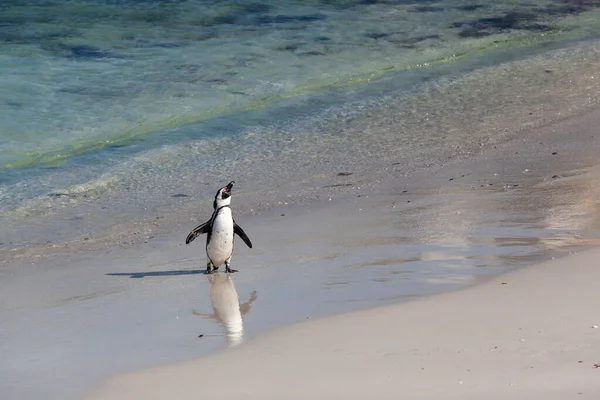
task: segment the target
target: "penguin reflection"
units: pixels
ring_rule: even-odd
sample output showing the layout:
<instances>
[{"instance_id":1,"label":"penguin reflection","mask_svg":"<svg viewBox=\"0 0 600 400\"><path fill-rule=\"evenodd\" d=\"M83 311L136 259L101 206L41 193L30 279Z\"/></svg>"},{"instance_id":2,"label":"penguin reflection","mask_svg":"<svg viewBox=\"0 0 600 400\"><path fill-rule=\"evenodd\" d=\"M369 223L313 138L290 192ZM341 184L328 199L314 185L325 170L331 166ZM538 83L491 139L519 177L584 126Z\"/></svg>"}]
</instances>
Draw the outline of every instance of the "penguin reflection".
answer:
<instances>
[{"instance_id":1,"label":"penguin reflection","mask_svg":"<svg viewBox=\"0 0 600 400\"><path fill-rule=\"evenodd\" d=\"M239 303L239 296L236 290L233 282L229 274L223 275L218 273L207 275L210 285L210 297L214 313L210 314L201 313L194 310L194 315L214 319L225 327L225 336L229 346L234 346L242 342L243 336L243 322L242 317L249 312L252 304L257 299L257 291L252 292L248 301L242 304Z\"/></svg>"}]
</instances>

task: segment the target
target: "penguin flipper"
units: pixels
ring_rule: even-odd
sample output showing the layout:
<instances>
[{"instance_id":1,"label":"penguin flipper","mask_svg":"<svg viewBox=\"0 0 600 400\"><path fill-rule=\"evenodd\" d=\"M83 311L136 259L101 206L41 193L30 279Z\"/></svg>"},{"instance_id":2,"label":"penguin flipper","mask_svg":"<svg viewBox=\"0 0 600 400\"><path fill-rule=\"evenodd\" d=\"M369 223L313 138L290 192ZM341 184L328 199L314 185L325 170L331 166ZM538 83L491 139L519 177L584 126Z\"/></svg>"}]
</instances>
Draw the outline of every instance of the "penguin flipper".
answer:
<instances>
[{"instance_id":1,"label":"penguin flipper","mask_svg":"<svg viewBox=\"0 0 600 400\"><path fill-rule=\"evenodd\" d=\"M186 244L188 244L191 242L198 236L205 233L209 233L211 229L211 225L212 219L200 225L193 230L189 233L186 239Z\"/></svg>"},{"instance_id":2,"label":"penguin flipper","mask_svg":"<svg viewBox=\"0 0 600 400\"><path fill-rule=\"evenodd\" d=\"M252 244L249 238L246 234L241 227L234 222L234 234L237 234L245 243L249 248L252 248Z\"/></svg>"}]
</instances>

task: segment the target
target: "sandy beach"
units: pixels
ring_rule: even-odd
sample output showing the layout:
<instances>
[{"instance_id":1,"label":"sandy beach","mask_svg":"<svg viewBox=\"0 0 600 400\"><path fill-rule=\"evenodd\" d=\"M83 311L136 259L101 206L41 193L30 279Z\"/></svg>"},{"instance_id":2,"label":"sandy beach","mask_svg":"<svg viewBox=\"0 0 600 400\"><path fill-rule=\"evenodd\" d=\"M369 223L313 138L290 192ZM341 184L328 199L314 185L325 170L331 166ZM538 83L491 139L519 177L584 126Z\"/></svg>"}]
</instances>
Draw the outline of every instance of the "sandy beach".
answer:
<instances>
[{"instance_id":1,"label":"sandy beach","mask_svg":"<svg viewBox=\"0 0 600 400\"><path fill-rule=\"evenodd\" d=\"M484 283L461 291L429 297L408 303L311 321L272 332L243 346L215 356L183 364L149 370L113 379L88 399L182 399L215 398L222 399L329 398L518 399L546 398L554 399L598 398L600 391L598 375L600 337L597 288L600 272L598 265L600 248L498 276Z\"/></svg>"}]
</instances>

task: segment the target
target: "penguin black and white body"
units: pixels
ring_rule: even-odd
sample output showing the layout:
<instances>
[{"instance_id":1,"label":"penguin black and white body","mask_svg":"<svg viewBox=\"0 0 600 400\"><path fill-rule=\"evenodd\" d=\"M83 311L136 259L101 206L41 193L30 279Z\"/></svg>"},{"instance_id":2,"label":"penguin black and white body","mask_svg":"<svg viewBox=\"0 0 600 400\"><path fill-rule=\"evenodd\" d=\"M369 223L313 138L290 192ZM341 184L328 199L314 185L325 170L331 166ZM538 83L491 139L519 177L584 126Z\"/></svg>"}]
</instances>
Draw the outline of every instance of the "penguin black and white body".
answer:
<instances>
[{"instance_id":1,"label":"penguin black and white body","mask_svg":"<svg viewBox=\"0 0 600 400\"><path fill-rule=\"evenodd\" d=\"M225 264L226 272L231 273L238 271L230 268L230 264L234 245L234 234L237 234L246 244L250 248L252 248L252 243L246 234L233 218L230 206L231 200L231 192L234 181L231 181L228 185L218 190L215 197L213 204L214 211L210 220L200 225L190 232L186 239L186 244L188 244L201 234L207 233L206 249L207 259L207 273L210 274L217 270L221 265Z\"/></svg>"}]
</instances>

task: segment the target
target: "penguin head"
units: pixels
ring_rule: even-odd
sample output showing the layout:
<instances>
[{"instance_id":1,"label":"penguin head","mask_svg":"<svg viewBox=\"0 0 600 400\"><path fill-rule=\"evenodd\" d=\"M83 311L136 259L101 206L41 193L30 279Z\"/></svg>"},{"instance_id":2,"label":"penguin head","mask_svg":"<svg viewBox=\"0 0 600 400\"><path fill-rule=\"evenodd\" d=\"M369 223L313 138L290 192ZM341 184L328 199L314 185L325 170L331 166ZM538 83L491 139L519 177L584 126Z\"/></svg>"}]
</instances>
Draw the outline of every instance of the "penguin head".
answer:
<instances>
[{"instance_id":1,"label":"penguin head","mask_svg":"<svg viewBox=\"0 0 600 400\"><path fill-rule=\"evenodd\" d=\"M219 189L216 194L213 204L213 208L216 209L220 207L227 206L231 203L231 192L234 182L235 181L231 181L228 185Z\"/></svg>"}]
</instances>

